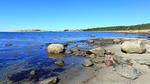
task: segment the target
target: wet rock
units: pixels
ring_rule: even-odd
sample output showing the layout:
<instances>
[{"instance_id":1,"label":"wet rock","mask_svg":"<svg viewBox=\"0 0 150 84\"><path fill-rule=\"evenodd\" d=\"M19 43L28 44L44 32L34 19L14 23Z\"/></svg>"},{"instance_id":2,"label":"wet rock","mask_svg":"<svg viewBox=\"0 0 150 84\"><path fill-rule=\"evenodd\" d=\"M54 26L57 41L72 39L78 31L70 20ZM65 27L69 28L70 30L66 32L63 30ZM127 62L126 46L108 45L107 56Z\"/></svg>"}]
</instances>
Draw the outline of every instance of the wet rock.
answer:
<instances>
[{"instance_id":1,"label":"wet rock","mask_svg":"<svg viewBox=\"0 0 150 84\"><path fill-rule=\"evenodd\" d=\"M72 52L68 50L65 50L65 53L68 54L72 54Z\"/></svg>"},{"instance_id":2,"label":"wet rock","mask_svg":"<svg viewBox=\"0 0 150 84\"><path fill-rule=\"evenodd\" d=\"M33 69L30 73L31 76L35 76L37 74Z\"/></svg>"},{"instance_id":3,"label":"wet rock","mask_svg":"<svg viewBox=\"0 0 150 84\"><path fill-rule=\"evenodd\" d=\"M5 46L12 46L12 44L6 43Z\"/></svg>"},{"instance_id":4,"label":"wet rock","mask_svg":"<svg viewBox=\"0 0 150 84\"><path fill-rule=\"evenodd\" d=\"M126 64L119 64L121 65L117 65L115 68L115 69L118 74L120 74L120 76L130 79L134 80L135 79L139 77L141 74L142 76L142 73L138 71L138 70L133 67Z\"/></svg>"},{"instance_id":5,"label":"wet rock","mask_svg":"<svg viewBox=\"0 0 150 84\"><path fill-rule=\"evenodd\" d=\"M129 60L120 56L115 56L117 55L113 56L113 60L118 64L129 64Z\"/></svg>"},{"instance_id":6,"label":"wet rock","mask_svg":"<svg viewBox=\"0 0 150 84\"><path fill-rule=\"evenodd\" d=\"M91 37L95 37L96 36L92 34Z\"/></svg>"},{"instance_id":7,"label":"wet rock","mask_svg":"<svg viewBox=\"0 0 150 84\"><path fill-rule=\"evenodd\" d=\"M104 59L105 61L104 57L97 57L93 59L93 62L98 63L104 63Z\"/></svg>"},{"instance_id":8,"label":"wet rock","mask_svg":"<svg viewBox=\"0 0 150 84\"><path fill-rule=\"evenodd\" d=\"M96 48L86 51L86 54L90 54L88 55L95 54L97 56L104 56L106 51L104 51L106 50L100 47L99 47L97 48Z\"/></svg>"},{"instance_id":9,"label":"wet rock","mask_svg":"<svg viewBox=\"0 0 150 84\"><path fill-rule=\"evenodd\" d=\"M106 66L113 66L113 61L111 60L106 60L105 63Z\"/></svg>"},{"instance_id":10,"label":"wet rock","mask_svg":"<svg viewBox=\"0 0 150 84\"><path fill-rule=\"evenodd\" d=\"M62 60L60 61L56 61L55 64L56 65L60 67L64 66L64 61Z\"/></svg>"},{"instance_id":11,"label":"wet rock","mask_svg":"<svg viewBox=\"0 0 150 84\"><path fill-rule=\"evenodd\" d=\"M73 53L75 56L85 56L84 52L80 51L77 51Z\"/></svg>"},{"instance_id":12,"label":"wet rock","mask_svg":"<svg viewBox=\"0 0 150 84\"><path fill-rule=\"evenodd\" d=\"M56 54L64 52L64 45L60 44L50 44L47 48L48 53L51 53Z\"/></svg>"},{"instance_id":13,"label":"wet rock","mask_svg":"<svg viewBox=\"0 0 150 84\"><path fill-rule=\"evenodd\" d=\"M49 78L39 82L39 84L56 84L58 80L58 78L56 77L53 77Z\"/></svg>"},{"instance_id":14,"label":"wet rock","mask_svg":"<svg viewBox=\"0 0 150 84\"><path fill-rule=\"evenodd\" d=\"M145 43L146 42L139 40L135 40L137 41L125 41L121 46L121 50L126 53L134 53L141 54L146 52Z\"/></svg>"},{"instance_id":15,"label":"wet rock","mask_svg":"<svg viewBox=\"0 0 150 84\"><path fill-rule=\"evenodd\" d=\"M88 67L93 65L93 63L91 59L85 59L83 63L83 66Z\"/></svg>"}]
</instances>

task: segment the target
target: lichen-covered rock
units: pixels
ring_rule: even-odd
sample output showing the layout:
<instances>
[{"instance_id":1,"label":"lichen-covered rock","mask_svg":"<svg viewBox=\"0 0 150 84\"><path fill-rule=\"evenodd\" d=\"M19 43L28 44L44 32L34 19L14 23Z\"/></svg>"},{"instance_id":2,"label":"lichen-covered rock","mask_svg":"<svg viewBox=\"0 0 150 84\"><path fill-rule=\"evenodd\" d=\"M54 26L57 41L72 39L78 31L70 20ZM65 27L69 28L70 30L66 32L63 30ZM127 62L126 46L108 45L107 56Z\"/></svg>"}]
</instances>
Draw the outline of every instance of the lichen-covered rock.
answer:
<instances>
[{"instance_id":1,"label":"lichen-covered rock","mask_svg":"<svg viewBox=\"0 0 150 84\"><path fill-rule=\"evenodd\" d=\"M60 44L50 44L47 48L48 53L58 54L64 52L64 45Z\"/></svg>"},{"instance_id":2,"label":"lichen-covered rock","mask_svg":"<svg viewBox=\"0 0 150 84\"><path fill-rule=\"evenodd\" d=\"M88 67L93 65L93 63L91 59L85 59L83 63L83 66Z\"/></svg>"},{"instance_id":3,"label":"lichen-covered rock","mask_svg":"<svg viewBox=\"0 0 150 84\"><path fill-rule=\"evenodd\" d=\"M90 54L88 55L95 54L97 56L104 56L106 51L104 51L106 50L100 47L99 47L97 48L96 48L86 51L86 54Z\"/></svg>"},{"instance_id":4,"label":"lichen-covered rock","mask_svg":"<svg viewBox=\"0 0 150 84\"><path fill-rule=\"evenodd\" d=\"M121 46L121 50L126 53L136 53L141 54L146 52L145 43L145 42L141 40L137 40L135 41L125 41Z\"/></svg>"},{"instance_id":5,"label":"lichen-covered rock","mask_svg":"<svg viewBox=\"0 0 150 84\"><path fill-rule=\"evenodd\" d=\"M49 78L39 82L39 84L56 84L58 80L58 78L56 77L53 77Z\"/></svg>"},{"instance_id":6,"label":"lichen-covered rock","mask_svg":"<svg viewBox=\"0 0 150 84\"><path fill-rule=\"evenodd\" d=\"M120 76L130 79L134 80L135 79L139 77L141 74L142 76L142 73L138 71L138 70L133 67L126 64L121 64L116 66L115 65L115 69L118 74L120 74Z\"/></svg>"}]
</instances>

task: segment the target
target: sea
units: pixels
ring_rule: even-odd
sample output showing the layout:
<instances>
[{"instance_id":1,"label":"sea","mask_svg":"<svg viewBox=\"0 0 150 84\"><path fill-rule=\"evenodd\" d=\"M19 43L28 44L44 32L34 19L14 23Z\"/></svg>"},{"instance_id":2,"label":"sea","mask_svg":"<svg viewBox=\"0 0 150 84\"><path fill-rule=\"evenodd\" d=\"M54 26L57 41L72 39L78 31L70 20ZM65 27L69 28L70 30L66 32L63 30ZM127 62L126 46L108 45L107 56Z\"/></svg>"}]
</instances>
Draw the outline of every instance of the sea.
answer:
<instances>
[{"instance_id":1,"label":"sea","mask_svg":"<svg viewBox=\"0 0 150 84\"><path fill-rule=\"evenodd\" d=\"M150 35L150 34L128 34L122 33L104 32L0 32L0 84L13 84L11 83L18 84L31 84L44 79L55 76L59 76L61 74L65 71L70 69L76 66L81 66L84 59L84 57L65 54L58 56L49 55L46 50L48 42L49 43L59 43L63 44L70 41L76 41L80 48L81 47L85 47L92 48L92 46L85 43L81 42L81 40L85 40L92 39L110 37L132 37L136 38L149 39ZM64 60L64 67L58 67L53 63L60 60ZM70 49L70 48L75 46L75 44L74 43L70 43L70 45L65 49ZM35 71L37 75L33 76L30 76L31 71ZM91 37L91 35L95 35L95 37Z\"/></svg>"}]
</instances>

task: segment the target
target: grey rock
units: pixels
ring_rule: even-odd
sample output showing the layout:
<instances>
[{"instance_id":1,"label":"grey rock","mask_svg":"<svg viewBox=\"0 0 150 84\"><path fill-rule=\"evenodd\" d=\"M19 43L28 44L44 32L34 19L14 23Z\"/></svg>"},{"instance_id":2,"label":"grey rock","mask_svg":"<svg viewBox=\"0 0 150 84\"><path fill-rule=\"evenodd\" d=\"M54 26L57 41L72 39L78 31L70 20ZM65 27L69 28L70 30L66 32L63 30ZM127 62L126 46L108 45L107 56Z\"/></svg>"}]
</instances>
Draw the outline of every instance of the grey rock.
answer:
<instances>
[{"instance_id":1,"label":"grey rock","mask_svg":"<svg viewBox=\"0 0 150 84\"><path fill-rule=\"evenodd\" d=\"M58 80L58 78L56 77L53 77L49 78L39 82L39 84L56 84Z\"/></svg>"},{"instance_id":2,"label":"grey rock","mask_svg":"<svg viewBox=\"0 0 150 84\"><path fill-rule=\"evenodd\" d=\"M98 63L104 63L105 58L103 57L97 57L93 59L93 62Z\"/></svg>"},{"instance_id":3,"label":"grey rock","mask_svg":"<svg viewBox=\"0 0 150 84\"><path fill-rule=\"evenodd\" d=\"M120 74L120 76L130 79L134 80L135 79L139 77L141 74L142 76L142 73L133 67L126 64L121 64L116 66L115 65L115 69L118 74Z\"/></svg>"},{"instance_id":4,"label":"grey rock","mask_svg":"<svg viewBox=\"0 0 150 84\"><path fill-rule=\"evenodd\" d=\"M96 48L86 51L86 54L90 54L88 55L95 54L97 56L105 56L105 51L106 53L105 49L104 49L100 47Z\"/></svg>"},{"instance_id":5,"label":"grey rock","mask_svg":"<svg viewBox=\"0 0 150 84\"><path fill-rule=\"evenodd\" d=\"M91 59L85 59L83 63L83 66L88 67L93 65L93 61L92 63Z\"/></svg>"}]
</instances>

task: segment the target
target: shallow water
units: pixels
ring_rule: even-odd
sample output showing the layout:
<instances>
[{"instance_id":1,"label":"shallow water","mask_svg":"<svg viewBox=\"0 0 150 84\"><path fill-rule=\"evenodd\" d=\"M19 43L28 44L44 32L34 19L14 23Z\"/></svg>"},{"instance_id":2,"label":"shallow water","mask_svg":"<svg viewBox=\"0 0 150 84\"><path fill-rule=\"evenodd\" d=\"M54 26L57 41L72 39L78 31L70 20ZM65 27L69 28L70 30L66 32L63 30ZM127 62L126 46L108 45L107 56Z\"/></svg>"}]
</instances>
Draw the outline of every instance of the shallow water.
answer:
<instances>
[{"instance_id":1,"label":"shallow water","mask_svg":"<svg viewBox=\"0 0 150 84\"><path fill-rule=\"evenodd\" d=\"M47 46L46 43L64 43L68 41L77 41L91 39L97 38L112 37L134 37L148 39L149 34L124 34L120 33L102 32L13 32L9 33L5 32L1 32L0 35L0 84L8 84L11 82L9 81L17 82L21 81L21 83L31 82L35 82L52 76L56 76L60 74L62 72L72 67L81 65L84 59L83 57L79 56L69 55L65 54L64 56L58 56L48 55L46 49ZM64 60L65 62L65 66L63 67L58 67L55 65L54 64L55 61L59 61L57 60ZM79 47L92 47L85 43L84 43L79 42L75 43L79 45ZM36 76L30 76L29 73L33 70L38 73L37 74ZM71 46L72 48L75 44L70 43L70 44L67 48L68 50ZM93 34L97 37L91 37L91 36ZM5 45L7 44L12 44L10 45Z\"/></svg>"}]
</instances>

